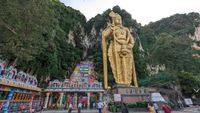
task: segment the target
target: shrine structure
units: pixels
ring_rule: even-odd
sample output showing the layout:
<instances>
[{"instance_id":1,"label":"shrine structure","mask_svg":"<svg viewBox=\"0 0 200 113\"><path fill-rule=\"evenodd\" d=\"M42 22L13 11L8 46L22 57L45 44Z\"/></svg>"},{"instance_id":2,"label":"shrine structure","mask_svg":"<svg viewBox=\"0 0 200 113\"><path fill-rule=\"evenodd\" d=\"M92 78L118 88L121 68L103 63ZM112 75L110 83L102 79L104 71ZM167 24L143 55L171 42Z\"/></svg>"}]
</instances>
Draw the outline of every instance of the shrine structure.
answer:
<instances>
[{"instance_id":1,"label":"shrine structure","mask_svg":"<svg viewBox=\"0 0 200 113\"><path fill-rule=\"evenodd\" d=\"M46 94L44 105L44 108L49 109L67 109L70 103L72 104L74 109L76 109L79 102L81 102L83 106L83 108L91 108L98 100L102 100L103 92L104 92L103 88L102 83L97 81L96 79L96 75L94 69L93 63L91 62L82 62L79 64L77 64L75 69L73 73L70 77L70 79L66 79L66 80L62 82L58 80L56 80L49 82L49 86L44 91Z\"/></svg>"},{"instance_id":2,"label":"shrine structure","mask_svg":"<svg viewBox=\"0 0 200 113\"><path fill-rule=\"evenodd\" d=\"M43 103L41 92L41 89L37 87L37 82L38 84L36 77L22 71L17 72L17 69L16 69L12 66L7 67L6 68L4 63L0 63L0 113L10 113L27 112L31 113L35 111L40 111Z\"/></svg>"}]
</instances>

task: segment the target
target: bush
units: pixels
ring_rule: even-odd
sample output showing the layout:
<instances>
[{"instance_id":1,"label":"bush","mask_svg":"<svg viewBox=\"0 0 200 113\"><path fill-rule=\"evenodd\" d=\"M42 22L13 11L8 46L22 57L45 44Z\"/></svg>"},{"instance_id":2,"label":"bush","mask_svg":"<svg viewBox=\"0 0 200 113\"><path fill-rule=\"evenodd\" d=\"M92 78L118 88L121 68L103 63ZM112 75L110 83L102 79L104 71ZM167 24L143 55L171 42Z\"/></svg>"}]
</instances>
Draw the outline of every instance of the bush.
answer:
<instances>
[{"instance_id":1,"label":"bush","mask_svg":"<svg viewBox=\"0 0 200 113\"><path fill-rule=\"evenodd\" d=\"M129 103L128 106L130 108L146 108L148 106L148 102L144 101L143 102Z\"/></svg>"},{"instance_id":2,"label":"bush","mask_svg":"<svg viewBox=\"0 0 200 113\"><path fill-rule=\"evenodd\" d=\"M117 110L117 108L121 108L121 104L119 103L112 103L112 102L108 104L109 108L109 111L114 112L118 111Z\"/></svg>"}]
</instances>

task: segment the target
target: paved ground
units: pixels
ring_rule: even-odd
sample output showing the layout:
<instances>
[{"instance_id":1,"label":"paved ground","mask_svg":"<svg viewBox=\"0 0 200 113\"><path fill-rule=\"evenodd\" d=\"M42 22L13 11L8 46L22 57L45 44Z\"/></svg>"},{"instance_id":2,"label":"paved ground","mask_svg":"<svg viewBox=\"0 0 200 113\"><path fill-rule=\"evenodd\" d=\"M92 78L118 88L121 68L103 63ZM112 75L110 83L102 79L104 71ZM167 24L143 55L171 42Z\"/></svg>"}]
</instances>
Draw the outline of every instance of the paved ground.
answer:
<instances>
[{"instance_id":1,"label":"paved ground","mask_svg":"<svg viewBox=\"0 0 200 113\"><path fill-rule=\"evenodd\" d=\"M200 113L200 107L189 107L191 108L186 108L182 110L178 111L172 111L172 113ZM41 113L68 113L67 110L61 110L63 111L59 110L61 111L49 110L48 111L38 112ZM98 111L96 110L82 110L81 113L98 113ZM147 112L129 112L132 113L149 113ZM71 113L77 113L77 110L76 110ZM109 112L107 113L111 113L113 112ZM161 113L163 113L162 111Z\"/></svg>"}]
</instances>

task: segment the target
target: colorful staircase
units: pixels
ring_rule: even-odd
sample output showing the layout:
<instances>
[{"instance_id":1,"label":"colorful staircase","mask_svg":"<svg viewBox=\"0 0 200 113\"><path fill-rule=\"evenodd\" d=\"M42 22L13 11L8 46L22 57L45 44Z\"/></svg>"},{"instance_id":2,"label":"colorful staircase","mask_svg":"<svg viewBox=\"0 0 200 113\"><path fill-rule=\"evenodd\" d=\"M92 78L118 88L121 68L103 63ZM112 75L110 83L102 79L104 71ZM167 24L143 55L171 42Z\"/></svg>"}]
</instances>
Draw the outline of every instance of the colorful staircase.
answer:
<instances>
[{"instance_id":1,"label":"colorful staircase","mask_svg":"<svg viewBox=\"0 0 200 113\"><path fill-rule=\"evenodd\" d=\"M79 64L77 64L75 69L70 78L70 81L73 82L94 82L94 81L96 77L95 71L94 70L94 66L92 62L88 62L84 61Z\"/></svg>"}]
</instances>

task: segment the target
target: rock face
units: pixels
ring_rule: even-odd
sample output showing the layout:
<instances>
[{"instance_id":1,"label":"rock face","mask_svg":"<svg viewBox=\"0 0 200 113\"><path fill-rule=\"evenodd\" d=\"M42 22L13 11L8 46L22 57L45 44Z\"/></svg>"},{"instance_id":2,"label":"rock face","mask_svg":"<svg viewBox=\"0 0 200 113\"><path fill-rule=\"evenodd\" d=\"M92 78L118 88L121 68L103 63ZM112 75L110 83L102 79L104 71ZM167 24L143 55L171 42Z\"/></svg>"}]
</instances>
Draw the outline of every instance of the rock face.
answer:
<instances>
[{"instance_id":1,"label":"rock face","mask_svg":"<svg viewBox=\"0 0 200 113\"><path fill-rule=\"evenodd\" d=\"M68 40L67 41L68 43L73 45L75 48L76 44L75 43L73 31L70 30L68 36Z\"/></svg>"},{"instance_id":2,"label":"rock face","mask_svg":"<svg viewBox=\"0 0 200 113\"><path fill-rule=\"evenodd\" d=\"M87 33L85 37L85 40L87 40L87 46L88 50L90 47L92 49L96 44L97 42L98 44L98 40L101 40L100 36L97 32L97 31L94 26L93 26L91 30L89 30L91 31Z\"/></svg>"},{"instance_id":3,"label":"rock face","mask_svg":"<svg viewBox=\"0 0 200 113\"><path fill-rule=\"evenodd\" d=\"M82 32L81 44L84 48L83 57L84 60L88 55L88 49L93 49L94 47L98 42L99 41L96 41L100 39L98 34L97 33L97 32L94 26L93 26L90 32L85 32L85 30L81 30Z\"/></svg>"},{"instance_id":4,"label":"rock face","mask_svg":"<svg viewBox=\"0 0 200 113\"><path fill-rule=\"evenodd\" d=\"M190 38L195 41L200 41L200 24L199 26L195 28L195 31L193 36L189 35L189 39Z\"/></svg>"},{"instance_id":5,"label":"rock face","mask_svg":"<svg viewBox=\"0 0 200 113\"><path fill-rule=\"evenodd\" d=\"M139 45L139 50L142 52L144 52L144 50L139 36L137 36L138 41Z\"/></svg>"},{"instance_id":6,"label":"rock face","mask_svg":"<svg viewBox=\"0 0 200 113\"><path fill-rule=\"evenodd\" d=\"M200 24L199 26L195 28L195 31L193 36L189 35L189 38L193 40L198 42L199 40L200 42ZM195 43L195 41L191 47L193 47L191 48L195 50L200 51L200 45L199 47L198 43ZM197 53L191 55L195 58L200 58L200 55Z\"/></svg>"},{"instance_id":7,"label":"rock face","mask_svg":"<svg viewBox=\"0 0 200 113\"><path fill-rule=\"evenodd\" d=\"M136 34L133 28L130 28L130 32L133 34L135 34L134 38L135 38L136 41L136 38L139 44L139 50L143 52L144 52L144 49L141 42L140 38L137 33Z\"/></svg>"},{"instance_id":8,"label":"rock face","mask_svg":"<svg viewBox=\"0 0 200 113\"><path fill-rule=\"evenodd\" d=\"M160 65L159 64L157 65L152 65L148 64L147 67L148 71L149 69L150 75L157 74L160 72L158 71L164 71L166 68L164 64Z\"/></svg>"},{"instance_id":9,"label":"rock face","mask_svg":"<svg viewBox=\"0 0 200 113\"><path fill-rule=\"evenodd\" d=\"M200 50L200 46L197 45L197 43L193 43L192 48L196 50Z\"/></svg>"}]
</instances>

